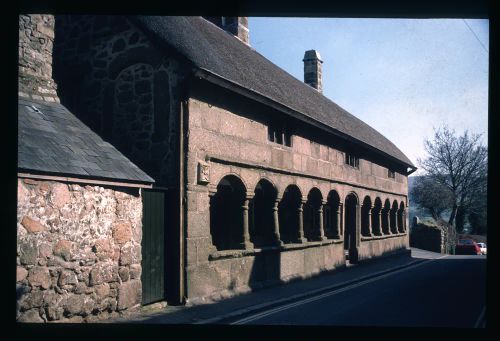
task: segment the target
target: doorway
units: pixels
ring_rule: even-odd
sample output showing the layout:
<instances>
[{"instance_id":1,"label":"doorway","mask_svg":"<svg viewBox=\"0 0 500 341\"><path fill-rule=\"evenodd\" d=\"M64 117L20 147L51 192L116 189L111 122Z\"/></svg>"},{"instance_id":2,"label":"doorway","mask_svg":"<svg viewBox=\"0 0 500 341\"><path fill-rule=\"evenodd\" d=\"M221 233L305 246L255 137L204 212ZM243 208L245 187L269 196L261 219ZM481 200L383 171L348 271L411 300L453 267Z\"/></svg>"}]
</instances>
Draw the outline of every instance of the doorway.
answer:
<instances>
[{"instance_id":1,"label":"doorway","mask_svg":"<svg viewBox=\"0 0 500 341\"><path fill-rule=\"evenodd\" d=\"M346 251L347 257L350 263L358 263L358 244L357 235L358 215L357 213L359 205L357 197L352 193L346 197L345 202L345 221L344 244L344 250Z\"/></svg>"}]
</instances>

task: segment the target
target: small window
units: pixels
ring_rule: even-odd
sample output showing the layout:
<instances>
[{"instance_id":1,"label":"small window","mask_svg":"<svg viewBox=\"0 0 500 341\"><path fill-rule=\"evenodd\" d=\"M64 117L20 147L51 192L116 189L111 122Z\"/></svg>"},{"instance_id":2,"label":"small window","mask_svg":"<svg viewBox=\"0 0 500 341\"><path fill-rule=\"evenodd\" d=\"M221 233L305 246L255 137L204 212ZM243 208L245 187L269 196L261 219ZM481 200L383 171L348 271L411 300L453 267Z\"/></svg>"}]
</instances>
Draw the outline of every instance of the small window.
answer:
<instances>
[{"instance_id":1,"label":"small window","mask_svg":"<svg viewBox=\"0 0 500 341\"><path fill-rule=\"evenodd\" d=\"M350 153L346 153L346 160L345 158L346 164L347 164L352 167L359 169L359 158L354 155Z\"/></svg>"},{"instance_id":2,"label":"small window","mask_svg":"<svg viewBox=\"0 0 500 341\"><path fill-rule=\"evenodd\" d=\"M388 169L388 177L394 179L395 179L395 171Z\"/></svg>"},{"instance_id":3,"label":"small window","mask_svg":"<svg viewBox=\"0 0 500 341\"><path fill-rule=\"evenodd\" d=\"M290 147L292 146L292 135L287 127L283 125L271 124L268 127L268 140L272 142L276 143Z\"/></svg>"}]
</instances>

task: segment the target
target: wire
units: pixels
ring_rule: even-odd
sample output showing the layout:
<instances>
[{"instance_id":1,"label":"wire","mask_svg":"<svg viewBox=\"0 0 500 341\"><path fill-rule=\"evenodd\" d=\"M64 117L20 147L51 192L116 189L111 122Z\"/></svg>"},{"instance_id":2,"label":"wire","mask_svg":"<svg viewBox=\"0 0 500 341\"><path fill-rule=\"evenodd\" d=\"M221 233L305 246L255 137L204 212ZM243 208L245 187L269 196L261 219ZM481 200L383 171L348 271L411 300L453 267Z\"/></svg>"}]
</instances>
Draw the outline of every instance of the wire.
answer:
<instances>
[{"instance_id":1,"label":"wire","mask_svg":"<svg viewBox=\"0 0 500 341\"><path fill-rule=\"evenodd\" d=\"M465 20L466 19L462 19L463 21L469 29L473 34L478 41L486 52L489 53L489 52L481 41L476 34Z\"/></svg>"}]
</instances>

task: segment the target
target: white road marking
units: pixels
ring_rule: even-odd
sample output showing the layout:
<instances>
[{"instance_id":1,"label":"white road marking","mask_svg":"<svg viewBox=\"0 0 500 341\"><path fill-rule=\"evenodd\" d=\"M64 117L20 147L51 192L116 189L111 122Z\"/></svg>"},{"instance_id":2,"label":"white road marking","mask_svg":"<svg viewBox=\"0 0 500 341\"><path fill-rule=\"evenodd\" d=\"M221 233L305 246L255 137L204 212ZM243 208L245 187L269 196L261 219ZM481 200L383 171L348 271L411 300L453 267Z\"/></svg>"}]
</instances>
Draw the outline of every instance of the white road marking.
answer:
<instances>
[{"instance_id":1,"label":"white road marking","mask_svg":"<svg viewBox=\"0 0 500 341\"><path fill-rule=\"evenodd\" d=\"M232 325L238 325L243 324L254 321L273 314L286 310L321 299L327 297L332 296L345 291L370 283L393 275L398 273L412 269L423 265L433 261L437 259L441 259L449 256L448 255L444 255L437 258L433 259L426 260L417 264L398 270L385 274L368 279L336 290L298 301L278 307L259 313L250 316L230 323Z\"/></svg>"}]
</instances>

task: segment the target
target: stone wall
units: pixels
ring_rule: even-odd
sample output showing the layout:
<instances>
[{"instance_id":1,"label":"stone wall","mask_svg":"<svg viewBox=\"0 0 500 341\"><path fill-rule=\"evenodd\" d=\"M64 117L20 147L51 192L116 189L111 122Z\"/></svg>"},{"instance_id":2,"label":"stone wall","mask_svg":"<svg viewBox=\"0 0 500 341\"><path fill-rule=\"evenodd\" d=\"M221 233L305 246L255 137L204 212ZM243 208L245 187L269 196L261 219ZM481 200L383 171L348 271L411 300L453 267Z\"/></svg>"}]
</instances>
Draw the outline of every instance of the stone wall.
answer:
<instances>
[{"instance_id":1,"label":"stone wall","mask_svg":"<svg viewBox=\"0 0 500 341\"><path fill-rule=\"evenodd\" d=\"M413 225L411 230L410 237L410 246L434 252L441 253L445 253L445 234L442 227L436 225L432 225L423 223L418 223Z\"/></svg>"},{"instance_id":2,"label":"stone wall","mask_svg":"<svg viewBox=\"0 0 500 341\"><path fill-rule=\"evenodd\" d=\"M54 15L19 15L19 74L19 95L25 97L52 102L59 101L56 91L58 87L52 78L52 57L54 38Z\"/></svg>"},{"instance_id":3,"label":"stone wall","mask_svg":"<svg viewBox=\"0 0 500 341\"><path fill-rule=\"evenodd\" d=\"M403 235L393 236L361 237L361 241L358 256L360 261L376 258L382 256L391 254L408 248L409 244L408 238L408 234L401 234Z\"/></svg>"},{"instance_id":4,"label":"stone wall","mask_svg":"<svg viewBox=\"0 0 500 341\"><path fill-rule=\"evenodd\" d=\"M62 103L86 124L115 147L149 175L155 179L156 185L169 187L177 184L178 169L176 162L176 155L178 148L178 118L180 110L180 90L185 72L182 65L174 57L156 49L145 35L124 17L118 16L62 15L55 18L54 65L54 76L59 86L59 93Z\"/></svg>"},{"instance_id":5,"label":"stone wall","mask_svg":"<svg viewBox=\"0 0 500 341\"><path fill-rule=\"evenodd\" d=\"M397 172L394 180L387 177L387 168L362 158L358 170L344 164L344 152L331 145L325 145L298 129L293 137L293 146L289 147L268 141L266 118L276 116L275 112L245 100L237 95L218 90L202 84L192 88L188 112L187 191L186 243L187 283L187 298L192 301L202 300L206 296L229 295L258 287L256 281L263 285L270 280L285 281L289 278L303 277L305 273L313 274L345 265L343 240L328 239L322 242L309 241L304 244L287 244L281 247L249 250L237 250L217 251L213 244L210 232L210 215L209 196L223 177L230 174L238 177L242 182L247 194L251 197L260 179L267 179L276 189L280 199L287 186L293 184L298 187L304 201L313 188L319 189L324 202L332 190L336 191L343 202L349 193L354 192L360 206L366 196L370 197L372 205L377 197L384 203L388 200L407 205L407 177ZM407 233L398 233L392 235L357 241L360 260L390 254L408 247ZM254 275L262 262L278 267L277 273L259 277ZM200 171L200 167L208 167L208 172L203 176Z\"/></svg>"},{"instance_id":6,"label":"stone wall","mask_svg":"<svg viewBox=\"0 0 500 341\"><path fill-rule=\"evenodd\" d=\"M308 278L322 272L334 270L345 266L342 242L326 241L301 245L287 245L282 248L257 249L252 251L239 250L224 252L216 252L211 254L208 262L201 263L197 266L189 266L187 272L187 280L188 303L193 304L206 303L253 291L267 286L285 283L295 280Z\"/></svg>"},{"instance_id":7,"label":"stone wall","mask_svg":"<svg viewBox=\"0 0 500 341\"><path fill-rule=\"evenodd\" d=\"M30 179L18 179L17 240L17 322L88 322L117 315L121 312L138 307L141 303L141 268L142 202L138 189L110 188L87 185L69 184L53 181L38 181Z\"/></svg>"}]
</instances>

